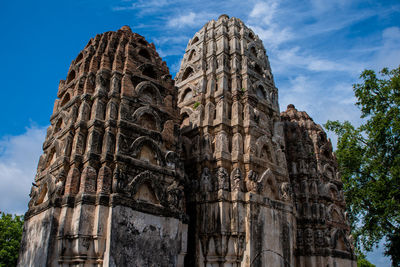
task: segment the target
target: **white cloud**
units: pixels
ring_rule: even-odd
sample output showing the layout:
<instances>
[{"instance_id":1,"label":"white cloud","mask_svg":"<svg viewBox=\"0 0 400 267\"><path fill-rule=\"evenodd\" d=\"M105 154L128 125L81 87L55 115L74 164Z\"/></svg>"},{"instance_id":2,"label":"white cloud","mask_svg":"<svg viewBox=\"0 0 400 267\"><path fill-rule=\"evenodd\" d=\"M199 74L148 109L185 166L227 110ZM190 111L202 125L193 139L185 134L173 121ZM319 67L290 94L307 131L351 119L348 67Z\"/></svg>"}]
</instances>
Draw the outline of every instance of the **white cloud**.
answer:
<instances>
[{"instance_id":1,"label":"white cloud","mask_svg":"<svg viewBox=\"0 0 400 267\"><path fill-rule=\"evenodd\" d=\"M311 4L312 10L316 11L319 14L323 14L330 11L338 9L344 9L345 7L350 5L352 1L346 0L328 0L330 1L322 0L311 0Z\"/></svg>"},{"instance_id":2,"label":"white cloud","mask_svg":"<svg viewBox=\"0 0 400 267\"><path fill-rule=\"evenodd\" d=\"M308 75L304 74L300 74L290 78L285 82L279 85L280 105L281 110L286 110L287 104L294 104L298 110L307 112L314 120L318 124L324 124L328 120L337 120L342 121L347 120L357 125L361 122L359 109L354 105L355 101L351 83L348 83L330 78L324 73L316 75L312 74ZM332 140L335 147L337 139L332 132L327 134Z\"/></svg>"},{"instance_id":3,"label":"white cloud","mask_svg":"<svg viewBox=\"0 0 400 267\"><path fill-rule=\"evenodd\" d=\"M276 24L272 24L270 25L265 27L254 25L249 25L249 26L259 37L263 42L264 46L268 49L275 49L280 45L285 42L290 40L293 38L293 34L289 28L279 28Z\"/></svg>"},{"instance_id":4,"label":"white cloud","mask_svg":"<svg viewBox=\"0 0 400 267\"><path fill-rule=\"evenodd\" d=\"M251 18L255 18L257 19L261 18L264 24L270 24L274 18L278 5L277 1L275 1L271 0L271 1L264 2L260 2L256 3L249 15Z\"/></svg>"},{"instance_id":5,"label":"white cloud","mask_svg":"<svg viewBox=\"0 0 400 267\"><path fill-rule=\"evenodd\" d=\"M131 4L132 1L121 1L125 3L129 3L128 5L124 5L112 7L112 10L115 11L139 10L139 11L143 12L149 9L156 9L161 8L167 5L173 1L163 0L141 0L137 1L133 1Z\"/></svg>"},{"instance_id":6,"label":"white cloud","mask_svg":"<svg viewBox=\"0 0 400 267\"><path fill-rule=\"evenodd\" d=\"M180 44L182 45L189 41L191 37L184 35L176 35L172 36L160 36L156 38L154 38L154 42L159 45L166 44L170 45L171 44Z\"/></svg>"},{"instance_id":7,"label":"white cloud","mask_svg":"<svg viewBox=\"0 0 400 267\"><path fill-rule=\"evenodd\" d=\"M254 6L250 12L249 17L249 26L260 38L268 49L274 49L283 43L292 39L293 35L289 27L283 27L279 24L280 20L275 19L279 14L277 13L282 13L279 8L278 2L274 0L263 2L257 2Z\"/></svg>"},{"instance_id":8,"label":"white cloud","mask_svg":"<svg viewBox=\"0 0 400 267\"><path fill-rule=\"evenodd\" d=\"M297 46L286 49L280 49L274 51L274 57L270 60L276 64L272 64L278 68L274 70L280 73L285 73L291 68L303 69L308 71L319 72L331 72L336 71L346 72L350 74L358 74L363 68L363 63L358 61L353 61L350 59L344 58L340 58L333 60L326 58L320 58L317 56L312 54L312 51L306 51Z\"/></svg>"},{"instance_id":9,"label":"white cloud","mask_svg":"<svg viewBox=\"0 0 400 267\"><path fill-rule=\"evenodd\" d=\"M133 10L137 9L136 5L134 3L132 4L131 4L127 6L120 6L112 7L112 10L115 11L120 11Z\"/></svg>"},{"instance_id":10,"label":"white cloud","mask_svg":"<svg viewBox=\"0 0 400 267\"><path fill-rule=\"evenodd\" d=\"M170 28L181 28L188 27L199 26L203 23L205 23L217 15L210 13L195 13L191 11L186 14L174 16L169 18L167 25Z\"/></svg>"},{"instance_id":11,"label":"white cloud","mask_svg":"<svg viewBox=\"0 0 400 267\"><path fill-rule=\"evenodd\" d=\"M400 27L391 27L385 29L382 33L382 45L378 52L376 56L375 64L377 65L376 68L381 69L384 67L394 68L399 67L400 63Z\"/></svg>"},{"instance_id":12,"label":"white cloud","mask_svg":"<svg viewBox=\"0 0 400 267\"><path fill-rule=\"evenodd\" d=\"M29 195L31 184L34 180L37 164L42 151L42 144L45 138L46 128L39 128L35 126L27 128L25 133L21 135L4 137L0 142L0 210L5 212L12 213L22 214L26 212L29 199Z\"/></svg>"}]
</instances>

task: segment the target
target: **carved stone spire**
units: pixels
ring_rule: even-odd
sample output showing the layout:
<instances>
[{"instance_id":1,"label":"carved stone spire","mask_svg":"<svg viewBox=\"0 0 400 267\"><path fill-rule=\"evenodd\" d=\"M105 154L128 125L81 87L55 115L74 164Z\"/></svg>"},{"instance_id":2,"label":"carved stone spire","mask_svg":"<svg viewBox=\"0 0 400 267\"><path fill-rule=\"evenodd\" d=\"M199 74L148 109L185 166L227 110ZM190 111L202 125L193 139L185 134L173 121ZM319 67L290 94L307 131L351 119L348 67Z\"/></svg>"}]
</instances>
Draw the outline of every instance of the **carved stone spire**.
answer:
<instances>
[{"instance_id":1,"label":"carved stone spire","mask_svg":"<svg viewBox=\"0 0 400 267\"><path fill-rule=\"evenodd\" d=\"M199 188L213 188L207 192L201 191L188 201L197 209L197 217L208 217L207 221L197 221L196 233L191 233L193 238L199 237L202 241L191 249L198 251L197 257L212 265L225 259L232 264L240 262L254 261L249 265L258 264L265 265L268 260L280 262L276 254L264 255L263 249L273 249L272 245L265 240L260 243L256 238L260 231L269 232L277 238L283 234L281 229L273 229L272 225L281 224L291 231L291 207L288 194L283 198L280 188L289 183L284 152L283 130L280 122L278 102L278 91L274 84L266 51L259 37L239 19L221 15L217 21L212 20L199 30L189 42L179 71L175 79L178 90L178 106L181 110L183 140L188 151L186 155L188 176L203 185ZM280 254L291 254L293 240L288 235L285 240L287 247L273 248ZM266 207L266 201L282 205L288 210L281 215L275 208ZM273 221L268 221L265 217L267 213L277 214ZM240 249L228 252L229 242ZM253 204L238 204L247 200ZM196 162L196 167L188 168ZM245 235L248 241L243 244ZM222 242L219 246L216 242Z\"/></svg>"},{"instance_id":2,"label":"carved stone spire","mask_svg":"<svg viewBox=\"0 0 400 267\"><path fill-rule=\"evenodd\" d=\"M355 258L352 238L350 236L350 227L345 208L345 203L343 193L343 185L341 181L335 156L332 152L332 145L322 127L314 122L306 112L297 110L293 105L289 105L286 111L281 113L285 131L286 153L288 163L290 182L293 189L294 203L296 210L297 239L296 248L297 262L298 266L319 266L328 264L334 266L333 262L340 262L340 266L349 266Z\"/></svg>"},{"instance_id":3,"label":"carved stone spire","mask_svg":"<svg viewBox=\"0 0 400 267\"><path fill-rule=\"evenodd\" d=\"M183 167L180 163L179 120L175 102L176 92L168 68L158 55L153 44L149 44L142 36L132 32L127 25L116 32L107 32L93 37L71 64L65 82L61 80L51 121L43 147L44 151L40 159L25 224L19 266L94 265L141 266L166 260L182 264L186 248L181 243L186 243L186 232L183 196L183 186L184 180ZM154 255L148 247L163 246L163 250ZM131 222L131 218L140 218L140 222ZM172 226L176 232L168 232ZM125 235L134 231L135 235ZM158 232L164 233L162 239Z\"/></svg>"}]
</instances>

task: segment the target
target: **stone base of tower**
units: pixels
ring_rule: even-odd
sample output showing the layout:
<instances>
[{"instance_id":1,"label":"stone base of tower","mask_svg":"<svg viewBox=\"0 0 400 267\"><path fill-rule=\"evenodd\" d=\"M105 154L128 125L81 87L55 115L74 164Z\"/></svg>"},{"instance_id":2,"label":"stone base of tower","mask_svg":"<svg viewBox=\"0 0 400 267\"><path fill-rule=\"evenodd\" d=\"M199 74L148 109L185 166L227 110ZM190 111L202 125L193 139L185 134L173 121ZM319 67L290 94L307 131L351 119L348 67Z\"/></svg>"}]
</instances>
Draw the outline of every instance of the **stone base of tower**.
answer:
<instances>
[{"instance_id":1,"label":"stone base of tower","mask_svg":"<svg viewBox=\"0 0 400 267\"><path fill-rule=\"evenodd\" d=\"M295 260L294 256L295 244L294 236L295 230L295 218L292 204L274 200L251 192L231 192L220 190L205 196L198 195L196 198L197 220L198 227L192 225L191 229L197 229L196 233L190 233L190 237L200 240L194 243L188 240L189 243L195 244L196 248L189 248L191 252L186 259L192 263L186 266L197 266L201 267L212 266L246 267L265 266L295 266ZM196 259L190 261L191 257Z\"/></svg>"},{"instance_id":2,"label":"stone base of tower","mask_svg":"<svg viewBox=\"0 0 400 267\"><path fill-rule=\"evenodd\" d=\"M172 266L183 267L186 251L187 229L187 224L183 223L178 218L170 217L166 217L154 214L150 214L134 210L131 207L117 206L112 208L109 219L110 227L110 231L107 243L107 247L104 258L104 266Z\"/></svg>"},{"instance_id":3,"label":"stone base of tower","mask_svg":"<svg viewBox=\"0 0 400 267\"><path fill-rule=\"evenodd\" d=\"M58 222L55 218L59 212L57 208L49 208L25 220L22 239L21 242L21 247L17 266L47 266L51 260L49 258L49 254L54 257L56 241L53 237L57 227Z\"/></svg>"},{"instance_id":4,"label":"stone base of tower","mask_svg":"<svg viewBox=\"0 0 400 267\"><path fill-rule=\"evenodd\" d=\"M85 195L73 199L77 202L66 205L47 208L43 206L41 211L33 209L26 214L26 218L19 259L18 266L136 266L183 266L186 253L187 241L187 224L183 222L184 216L178 213L150 203L138 203L117 194L113 194L106 197L94 199L94 203L84 203ZM69 198L64 197L62 202L67 203ZM42 203L47 206L51 203Z\"/></svg>"},{"instance_id":5,"label":"stone base of tower","mask_svg":"<svg viewBox=\"0 0 400 267\"><path fill-rule=\"evenodd\" d=\"M296 263L295 267L318 267L322 266L337 267L357 267L357 261L354 259L348 259L335 257L313 256L298 256L296 259Z\"/></svg>"},{"instance_id":6,"label":"stone base of tower","mask_svg":"<svg viewBox=\"0 0 400 267\"><path fill-rule=\"evenodd\" d=\"M295 230L295 219L292 205L280 201L276 201L251 193L246 193L248 201L246 207L246 232L248 236L246 236L246 249L242 266L254 267L259 266L280 266L285 267L294 266L294 258L293 256L295 244L294 236Z\"/></svg>"}]
</instances>

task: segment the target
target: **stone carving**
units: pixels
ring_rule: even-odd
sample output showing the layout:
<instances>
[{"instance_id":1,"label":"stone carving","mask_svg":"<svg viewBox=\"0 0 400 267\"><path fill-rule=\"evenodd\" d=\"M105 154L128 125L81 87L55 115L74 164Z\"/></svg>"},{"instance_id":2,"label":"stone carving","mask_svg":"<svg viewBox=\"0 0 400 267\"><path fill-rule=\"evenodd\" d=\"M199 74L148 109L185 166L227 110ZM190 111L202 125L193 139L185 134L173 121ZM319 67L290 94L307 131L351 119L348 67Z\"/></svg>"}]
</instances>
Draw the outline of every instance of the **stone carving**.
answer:
<instances>
[{"instance_id":1,"label":"stone carving","mask_svg":"<svg viewBox=\"0 0 400 267\"><path fill-rule=\"evenodd\" d=\"M246 187L247 187L247 191L251 191L255 193L258 193L261 189L261 185L258 181L258 175L255 171L251 170L250 170L247 176Z\"/></svg>"},{"instance_id":2,"label":"stone carving","mask_svg":"<svg viewBox=\"0 0 400 267\"><path fill-rule=\"evenodd\" d=\"M280 189L280 199L284 201L290 201L291 199L291 193L290 184L286 182L285 182L281 184Z\"/></svg>"},{"instance_id":3,"label":"stone carving","mask_svg":"<svg viewBox=\"0 0 400 267\"><path fill-rule=\"evenodd\" d=\"M243 182L242 173L240 169L241 168L235 168L232 172L230 177L231 181L231 190L234 191L244 191L244 186Z\"/></svg>"},{"instance_id":4,"label":"stone carving","mask_svg":"<svg viewBox=\"0 0 400 267\"><path fill-rule=\"evenodd\" d=\"M204 168L201 177L201 191L204 192L211 192L212 190L211 178L211 174L208 168Z\"/></svg>"},{"instance_id":5,"label":"stone carving","mask_svg":"<svg viewBox=\"0 0 400 267\"><path fill-rule=\"evenodd\" d=\"M167 198L169 205L173 206L171 207L179 211L180 210L183 208L183 199L184 195L183 191L184 189L182 185L179 185L177 181L174 181L167 189L167 193L168 197Z\"/></svg>"},{"instance_id":6,"label":"stone carving","mask_svg":"<svg viewBox=\"0 0 400 267\"><path fill-rule=\"evenodd\" d=\"M221 167L220 167L217 169L216 176L218 180L218 185L217 190L228 190L229 192L229 177L227 172L225 168Z\"/></svg>"}]
</instances>

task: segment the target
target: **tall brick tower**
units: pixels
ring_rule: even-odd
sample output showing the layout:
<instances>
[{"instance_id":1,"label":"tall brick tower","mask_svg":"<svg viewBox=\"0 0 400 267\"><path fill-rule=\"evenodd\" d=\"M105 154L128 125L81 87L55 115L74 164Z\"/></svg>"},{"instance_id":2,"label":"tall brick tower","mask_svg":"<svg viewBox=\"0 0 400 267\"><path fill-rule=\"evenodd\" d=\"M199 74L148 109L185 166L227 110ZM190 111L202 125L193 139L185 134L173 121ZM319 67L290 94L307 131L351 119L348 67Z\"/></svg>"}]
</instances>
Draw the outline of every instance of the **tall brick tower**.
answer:
<instances>
[{"instance_id":1,"label":"tall brick tower","mask_svg":"<svg viewBox=\"0 0 400 267\"><path fill-rule=\"evenodd\" d=\"M129 27L125 26L116 32L107 32L94 37L71 64L66 80L60 82L51 122L43 147L44 152L39 162L25 223L21 250L18 266L182 266L186 247L186 228L183 197L183 167L180 163L179 120L176 105L176 92L167 67L158 55L153 44L149 44L142 36L132 33Z\"/></svg>"},{"instance_id":2,"label":"tall brick tower","mask_svg":"<svg viewBox=\"0 0 400 267\"><path fill-rule=\"evenodd\" d=\"M284 124L289 175L293 192L293 201L296 211L297 228L296 233L296 266L303 267L336 266L356 266L353 243L350 233L350 226L347 216L343 192L343 187L338 170L336 159L332 151L332 145L322 127L314 122L306 112L297 110L293 105L289 105L286 111L280 113Z\"/></svg>"},{"instance_id":3,"label":"tall brick tower","mask_svg":"<svg viewBox=\"0 0 400 267\"><path fill-rule=\"evenodd\" d=\"M293 250L295 241L293 237L295 222L289 191L289 181L284 150L283 128L280 119L277 88L275 87L266 52L259 37L240 20L223 15L216 20L209 21L189 42L178 74L175 80L179 90L178 103L182 118L181 125L185 150L187 171L197 194L189 194L188 204L193 212L189 230L189 253L192 266L216 266L225 261L228 265L223 266L290 266L294 265Z\"/></svg>"}]
</instances>

